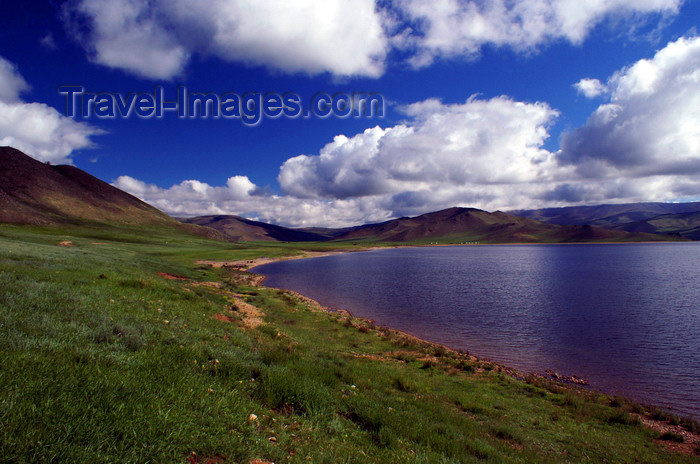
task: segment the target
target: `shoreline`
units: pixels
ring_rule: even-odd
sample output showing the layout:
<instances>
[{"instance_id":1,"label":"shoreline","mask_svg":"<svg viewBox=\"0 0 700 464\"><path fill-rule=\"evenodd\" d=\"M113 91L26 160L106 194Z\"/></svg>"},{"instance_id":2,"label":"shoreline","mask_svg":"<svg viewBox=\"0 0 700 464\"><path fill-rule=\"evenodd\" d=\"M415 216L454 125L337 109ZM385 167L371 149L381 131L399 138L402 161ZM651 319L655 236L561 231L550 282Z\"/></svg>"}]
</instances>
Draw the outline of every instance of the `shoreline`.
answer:
<instances>
[{"instance_id":1,"label":"shoreline","mask_svg":"<svg viewBox=\"0 0 700 464\"><path fill-rule=\"evenodd\" d=\"M509 366L500 361L481 357L469 350L456 348L436 341L430 340L406 331L393 327L377 324L376 320L356 315L346 309L327 306L312 298L297 291L284 288L268 287L263 284L267 276L253 272L255 268L270 263L290 260L315 258L353 252L370 251L377 249L408 248L415 248L411 246L403 247L377 247L369 249L332 252L326 253L322 252L309 256L297 256L288 259L284 258L277 259L261 258L259 263L253 264L248 268L242 270L256 276L255 286L285 291L295 296L315 309L327 313L344 315L371 325L379 329L387 329L400 334L405 337L433 347L439 347L453 353L466 354L474 361L490 364L496 367L502 372L520 380L525 380L529 375L546 380L555 381L571 386L576 386L587 391L593 391L607 395L608 394L594 388L584 379L575 375L568 376L559 374L550 369L545 370L546 374L532 372L525 374L515 367ZM432 246L447 246L445 245L428 245ZM259 260L249 260L254 262Z\"/></svg>"},{"instance_id":2,"label":"shoreline","mask_svg":"<svg viewBox=\"0 0 700 464\"><path fill-rule=\"evenodd\" d=\"M492 365L500 371L518 380L525 381L528 377L533 377L547 381L558 383L579 391L592 392L611 397L621 397L647 408L656 408L667 411L674 415L679 414L668 406L663 407L646 402L642 399L636 400L623 393L619 395L601 390L584 379L575 375L563 375L550 369L545 369L544 373L523 373L518 369L500 362L481 357L468 350L458 349L442 343L426 339L408 332L391 327L378 325L375 320L355 315L347 309L326 306L315 300L294 290L284 289L277 289L289 292L316 309L323 312L340 314L373 326L378 329L386 329L391 330L413 340L454 353L467 354L476 361ZM393 246L375 246L361 249L345 250L336 250L325 252L306 251L299 255L271 258L263 257L251 260L241 260L227 264L237 264L239 270L249 273L257 277L255 286L263 286L266 276L253 272L256 267L275 262L300 259L307 259L348 253L386 249L446 246L508 245L544 245L548 243L513 243L511 244L440 244ZM579 245L604 244L609 245L623 244L674 243L679 242L579 242L577 243L552 243L550 244L564 245L568 244ZM692 415L682 416L695 420L700 420Z\"/></svg>"},{"instance_id":3,"label":"shoreline","mask_svg":"<svg viewBox=\"0 0 700 464\"><path fill-rule=\"evenodd\" d=\"M378 246L359 249L345 250L314 251L304 250L301 254L284 256L273 258L263 256L258 258L230 261L224 261L204 260L194 261L198 265L208 265L215 268L227 267L243 271L251 271L253 268L276 262L292 260L317 258L322 257L357 252L369 251L379 249L383 249L400 248L398 247L380 247Z\"/></svg>"},{"instance_id":4,"label":"shoreline","mask_svg":"<svg viewBox=\"0 0 700 464\"><path fill-rule=\"evenodd\" d=\"M614 407L624 404L632 405L629 415L636 424L656 434L654 441L673 453L684 455L693 455L700 446L700 435L695 428L686 428L683 424L685 420L698 425L698 418L688 415L680 415L668 407L662 407L640 400L636 400L624 394L615 394L601 390L576 376L561 375L547 368L544 373L524 373L517 369L500 362L482 358L468 350L459 349L414 335L408 332L391 327L379 325L372 319L353 315L349 310L327 306L297 291L264 286L266 276L254 272L256 268L263 265L281 261L316 258L348 253L386 249L443 246L473 246L477 244L432 244L434 245L376 246L359 249L316 251L306 250L299 254L274 258L264 257L253 259L230 261L198 261L197 264L206 264L216 268L227 267L251 276L251 286L282 291L298 299L307 306L310 310L345 318L347 322L359 328L375 332L379 334L391 332L407 340L413 341L427 349L436 350L422 358L427 363L441 364L442 355L434 353L441 351L475 364L475 373L487 374L491 372L508 377L514 381L538 385L570 392L575 395L593 398L595 394L607 401ZM349 350L348 355L381 361L386 359L381 355L363 355ZM608 244L657 243L661 242L603 242L587 243L570 243L573 244ZM682 443L670 442L661 437L669 434L682 437ZM479 244L483 245L521 245L519 244ZM528 245L543 245L540 243L522 243Z\"/></svg>"},{"instance_id":5,"label":"shoreline","mask_svg":"<svg viewBox=\"0 0 700 464\"><path fill-rule=\"evenodd\" d=\"M482 243L478 242L466 243L445 243L401 245L397 244L387 245L375 245L364 248L350 249L340 249L325 251L302 250L301 254L283 256L272 258L263 256L258 258L229 261L203 260L194 261L198 265L208 265L214 268L229 267L240 270L249 271L263 265L281 261L316 258L341 254L379 250L409 248L452 247L491 246L513 246L570 245L627 245L650 244L675 244L680 243L684 244L693 243L693 241L654 241L620 242L603 241L603 242L525 242L499 243Z\"/></svg>"}]
</instances>

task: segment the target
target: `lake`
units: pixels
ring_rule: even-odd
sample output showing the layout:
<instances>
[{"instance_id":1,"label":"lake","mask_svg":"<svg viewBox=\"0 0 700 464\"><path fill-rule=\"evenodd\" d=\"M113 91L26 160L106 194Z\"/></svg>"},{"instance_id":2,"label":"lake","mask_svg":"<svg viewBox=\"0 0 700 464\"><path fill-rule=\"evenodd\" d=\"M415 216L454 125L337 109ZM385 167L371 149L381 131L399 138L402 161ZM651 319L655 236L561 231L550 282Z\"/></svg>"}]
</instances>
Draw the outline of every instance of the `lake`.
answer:
<instances>
[{"instance_id":1,"label":"lake","mask_svg":"<svg viewBox=\"0 0 700 464\"><path fill-rule=\"evenodd\" d=\"M676 413L700 418L700 243L663 243L649 244L506 245L427 247L374 250L308 259L276 262L255 268L254 272L266 275L266 286L295 290L328 306L346 309L358 316L372 319L380 324L511 366L525 373L551 369L560 374L583 377L596 389L664 407Z\"/></svg>"}]
</instances>

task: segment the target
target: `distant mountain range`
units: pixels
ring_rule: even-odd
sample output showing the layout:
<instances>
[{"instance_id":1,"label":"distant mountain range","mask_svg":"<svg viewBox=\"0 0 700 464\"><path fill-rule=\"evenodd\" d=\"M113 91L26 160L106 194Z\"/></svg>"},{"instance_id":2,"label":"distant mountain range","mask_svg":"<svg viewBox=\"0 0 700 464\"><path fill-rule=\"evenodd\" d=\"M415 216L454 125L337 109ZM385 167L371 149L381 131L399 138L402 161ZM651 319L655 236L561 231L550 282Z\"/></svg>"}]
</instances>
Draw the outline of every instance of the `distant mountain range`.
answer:
<instances>
[{"instance_id":1,"label":"distant mountain range","mask_svg":"<svg viewBox=\"0 0 700 464\"><path fill-rule=\"evenodd\" d=\"M551 209L517 212L521 216L500 212L491 213L473 208L451 208L410 218L405 217L380 223L336 229L324 228L293 229L251 220L237 216L206 216L177 220L136 198L72 166L53 166L39 162L11 147L0 147L0 222L17 224L44 225L97 223L127 225L146 225L170 227L220 240L302 242L323 241L444 243L478 242L491 243L508 243L626 241L647 241L680 239L676 232L681 229L691 238L698 239L700 203L681 205L663 203ZM667 235L659 235L649 232L661 232Z\"/></svg>"},{"instance_id":2,"label":"distant mountain range","mask_svg":"<svg viewBox=\"0 0 700 464\"><path fill-rule=\"evenodd\" d=\"M564 226L549 224L500 212L489 213L480 209L455 207L410 218L401 218L378 224L361 226L337 236L334 240L370 240L396 242L413 241L424 242L429 241L522 243L549 242L627 241L667 239L657 235L623 232L585 225Z\"/></svg>"},{"instance_id":3,"label":"distant mountain range","mask_svg":"<svg viewBox=\"0 0 700 464\"><path fill-rule=\"evenodd\" d=\"M582 225L586 224L624 231L666 234L676 234L695 240L700 240L700 202L691 202L687 203L639 203L553 208L511 211L510 213L516 215L552 224L565 225Z\"/></svg>"},{"instance_id":4,"label":"distant mountain range","mask_svg":"<svg viewBox=\"0 0 700 464\"><path fill-rule=\"evenodd\" d=\"M214 228L235 240L302 241L405 242L430 243L436 242L443 243L482 242L489 243L529 243L546 242L550 243L612 241L668 240L670 237L651 234L613 230L585 225L563 226L545 223L500 212L490 213L479 209L455 207L410 218L406 217L379 223L339 229L292 229L249 220L236 216L207 216L185 219L186 222Z\"/></svg>"},{"instance_id":5,"label":"distant mountain range","mask_svg":"<svg viewBox=\"0 0 700 464\"><path fill-rule=\"evenodd\" d=\"M674 214L667 214L661 215L645 220L637 221L617 226L620 229L632 232L637 232L669 234L678 234L686 238L693 240L700 240L700 211L690 212Z\"/></svg>"}]
</instances>

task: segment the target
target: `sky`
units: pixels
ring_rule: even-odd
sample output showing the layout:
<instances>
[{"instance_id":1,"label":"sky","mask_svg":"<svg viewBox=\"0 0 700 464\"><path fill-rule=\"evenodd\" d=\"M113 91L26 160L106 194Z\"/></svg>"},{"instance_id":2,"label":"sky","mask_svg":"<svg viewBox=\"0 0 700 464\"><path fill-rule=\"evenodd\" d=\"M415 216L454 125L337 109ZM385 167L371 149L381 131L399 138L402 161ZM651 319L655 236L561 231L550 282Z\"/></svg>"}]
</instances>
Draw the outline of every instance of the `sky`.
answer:
<instances>
[{"instance_id":1,"label":"sky","mask_svg":"<svg viewBox=\"0 0 700 464\"><path fill-rule=\"evenodd\" d=\"M0 145L10 145L41 161L74 165L177 217L228 213L291 227L340 227L421 214L454 206L475 207L489 211L644 201L699 201L700 193L700 0L218 0L3 0L0 11ZM190 94L206 93L232 105L224 117L223 105L180 118L179 110L153 112L147 99L139 111L126 111L134 99L161 92L165 101L174 102L182 89ZM342 117L348 103L359 103L359 95L373 95L383 101L383 111ZM336 108L314 107L320 96L339 96ZM293 96L297 104L280 108L275 96ZM78 91L99 96L99 100L75 99Z\"/></svg>"}]
</instances>

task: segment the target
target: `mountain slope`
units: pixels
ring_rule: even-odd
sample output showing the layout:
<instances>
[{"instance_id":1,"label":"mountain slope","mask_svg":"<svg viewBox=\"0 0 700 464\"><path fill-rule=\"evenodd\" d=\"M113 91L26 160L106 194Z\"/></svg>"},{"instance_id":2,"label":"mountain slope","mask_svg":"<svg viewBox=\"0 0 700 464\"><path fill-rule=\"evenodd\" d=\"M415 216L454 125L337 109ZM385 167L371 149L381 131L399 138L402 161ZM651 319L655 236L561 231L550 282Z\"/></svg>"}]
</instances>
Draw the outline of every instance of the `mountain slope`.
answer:
<instances>
[{"instance_id":1,"label":"mountain slope","mask_svg":"<svg viewBox=\"0 0 700 464\"><path fill-rule=\"evenodd\" d=\"M637 221L620 225L616 229L632 232L661 233L659 234L676 234L694 240L700 240L700 212L687 212L689 213L667 214L653 217L653 218L641 221Z\"/></svg>"},{"instance_id":2,"label":"mountain slope","mask_svg":"<svg viewBox=\"0 0 700 464\"><path fill-rule=\"evenodd\" d=\"M286 228L284 227L251 220L242 217L230 215L221 215L217 216L202 216L193 218L181 219L182 222L189 224L194 224L215 229L224 234L231 240L240 241L287 241L298 242L319 241L328 240L325 236L302 230Z\"/></svg>"},{"instance_id":3,"label":"mountain slope","mask_svg":"<svg viewBox=\"0 0 700 464\"><path fill-rule=\"evenodd\" d=\"M669 238L657 235L632 233L622 231L610 230L586 225L562 226L545 223L500 212L491 213L473 208L450 208L445 210L410 218L402 218L378 224L362 226L337 237L337 240L366 240L395 242L440 240L461 241L505 242L513 243L524 242L571 242L665 240Z\"/></svg>"},{"instance_id":4,"label":"mountain slope","mask_svg":"<svg viewBox=\"0 0 700 464\"><path fill-rule=\"evenodd\" d=\"M689 213L700 211L700 202L693 203L638 203L568 207L510 211L511 214L548 223L562 225L591 225L614 228L620 225L634 222L643 221L662 215L670 214Z\"/></svg>"},{"instance_id":5,"label":"mountain slope","mask_svg":"<svg viewBox=\"0 0 700 464\"><path fill-rule=\"evenodd\" d=\"M35 225L49 225L98 223L125 226L163 226L173 228L182 232L217 240L228 240L226 236L215 230L195 225L182 224L166 214L131 195L73 166L65 165L54 166L40 162L11 147L0 147L0 223Z\"/></svg>"},{"instance_id":6,"label":"mountain slope","mask_svg":"<svg viewBox=\"0 0 700 464\"><path fill-rule=\"evenodd\" d=\"M45 225L87 221L132 224L160 224L175 223L175 220L153 207L73 166L53 166L39 162L19 151L9 147L0 147L0 222L23 224Z\"/></svg>"}]
</instances>

